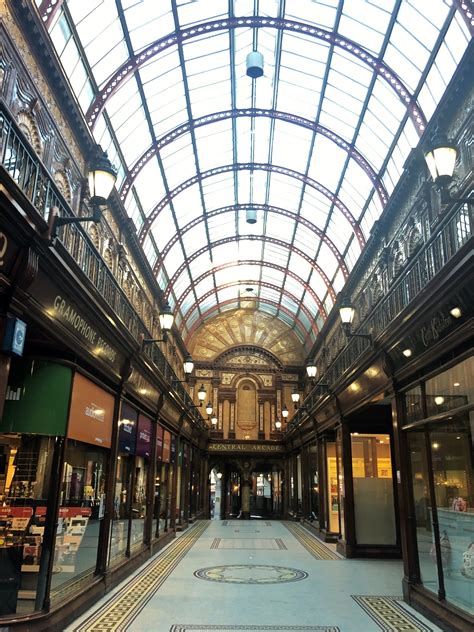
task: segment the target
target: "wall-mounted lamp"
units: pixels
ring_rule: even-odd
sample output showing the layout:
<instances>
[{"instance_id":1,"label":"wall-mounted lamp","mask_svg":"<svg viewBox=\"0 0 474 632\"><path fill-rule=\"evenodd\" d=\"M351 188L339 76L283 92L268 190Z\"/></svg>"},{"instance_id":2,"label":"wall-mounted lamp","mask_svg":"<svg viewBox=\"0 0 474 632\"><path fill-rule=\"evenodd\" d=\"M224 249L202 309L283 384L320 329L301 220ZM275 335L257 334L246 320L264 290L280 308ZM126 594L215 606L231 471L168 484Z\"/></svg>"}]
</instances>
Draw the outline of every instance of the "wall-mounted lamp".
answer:
<instances>
[{"instance_id":1,"label":"wall-mounted lamp","mask_svg":"<svg viewBox=\"0 0 474 632\"><path fill-rule=\"evenodd\" d=\"M300 394L296 388L294 388L291 394L291 398L296 410L298 407L298 403L300 399Z\"/></svg>"},{"instance_id":2,"label":"wall-mounted lamp","mask_svg":"<svg viewBox=\"0 0 474 632\"><path fill-rule=\"evenodd\" d=\"M355 309L353 305L348 297L344 297L339 308L339 311L343 329L345 334L348 338L357 337L368 339L372 342L372 335L363 333L352 332L351 328L355 313Z\"/></svg>"},{"instance_id":3,"label":"wall-mounted lamp","mask_svg":"<svg viewBox=\"0 0 474 632\"><path fill-rule=\"evenodd\" d=\"M282 423L278 418L275 422L275 429L278 431L280 431L282 426Z\"/></svg>"},{"instance_id":4,"label":"wall-mounted lamp","mask_svg":"<svg viewBox=\"0 0 474 632\"><path fill-rule=\"evenodd\" d=\"M183 362L183 370L185 374L185 380L172 379L174 383L187 383L188 381L188 377L192 372L194 368L194 363L190 354L188 353L186 357Z\"/></svg>"},{"instance_id":5,"label":"wall-mounted lamp","mask_svg":"<svg viewBox=\"0 0 474 632\"><path fill-rule=\"evenodd\" d=\"M218 419L214 414L211 418L211 424L213 429L216 429L218 423Z\"/></svg>"},{"instance_id":6,"label":"wall-mounted lamp","mask_svg":"<svg viewBox=\"0 0 474 632\"><path fill-rule=\"evenodd\" d=\"M281 413L283 418L286 419L288 417L289 413L288 409L285 403L282 408L282 409Z\"/></svg>"},{"instance_id":7,"label":"wall-mounted lamp","mask_svg":"<svg viewBox=\"0 0 474 632\"><path fill-rule=\"evenodd\" d=\"M197 394L198 395L199 405L193 404L190 405L191 408L202 408L203 403L206 397L206 390L204 386L204 384L201 384ZM212 409L211 412L212 414Z\"/></svg>"},{"instance_id":8,"label":"wall-mounted lamp","mask_svg":"<svg viewBox=\"0 0 474 632\"><path fill-rule=\"evenodd\" d=\"M452 142L448 140L446 134L437 133L433 138L430 145L424 153L425 159L431 175L441 194L441 202L443 205L455 202L474 204L474 197L460 198L452 197L448 187L451 183L453 179L453 174L458 152L456 145Z\"/></svg>"},{"instance_id":9,"label":"wall-mounted lamp","mask_svg":"<svg viewBox=\"0 0 474 632\"><path fill-rule=\"evenodd\" d=\"M146 344L154 342L167 342L168 334L172 327L174 319L174 316L168 303L166 303L164 307L159 316L160 327L163 333L163 337L159 339L143 339L142 344Z\"/></svg>"},{"instance_id":10,"label":"wall-mounted lamp","mask_svg":"<svg viewBox=\"0 0 474 632\"><path fill-rule=\"evenodd\" d=\"M213 411L213 407L211 401L208 401L207 405L206 406L206 412L209 417L211 415Z\"/></svg>"},{"instance_id":11,"label":"wall-mounted lamp","mask_svg":"<svg viewBox=\"0 0 474 632\"><path fill-rule=\"evenodd\" d=\"M190 375L192 372L194 368L194 363L192 358L189 352L183 362L183 369L186 376Z\"/></svg>"},{"instance_id":12,"label":"wall-mounted lamp","mask_svg":"<svg viewBox=\"0 0 474 632\"><path fill-rule=\"evenodd\" d=\"M84 217L61 217L57 215L53 215L50 234L52 238L56 237L58 228L68 224L75 224L83 222L90 221L97 223L101 221L102 211L101 206L106 205L117 178L117 173L107 156L107 153L102 150L100 146L96 146L95 150L96 154L90 165L88 176L90 199L90 203L92 207L92 215Z\"/></svg>"},{"instance_id":13,"label":"wall-mounted lamp","mask_svg":"<svg viewBox=\"0 0 474 632\"><path fill-rule=\"evenodd\" d=\"M317 368L316 364L314 360L310 361L309 361L306 367L306 370L308 378L312 379L316 377L317 373Z\"/></svg>"},{"instance_id":14,"label":"wall-mounted lamp","mask_svg":"<svg viewBox=\"0 0 474 632\"><path fill-rule=\"evenodd\" d=\"M199 402L199 406L194 404L191 406L197 408L202 407L203 403L206 397L206 390L203 383L200 387L198 390L198 394L197 392ZM212 406L211 408L211 413L207 413L209 414L213 413L212 412Z\"/></svg>"}]
</instances>

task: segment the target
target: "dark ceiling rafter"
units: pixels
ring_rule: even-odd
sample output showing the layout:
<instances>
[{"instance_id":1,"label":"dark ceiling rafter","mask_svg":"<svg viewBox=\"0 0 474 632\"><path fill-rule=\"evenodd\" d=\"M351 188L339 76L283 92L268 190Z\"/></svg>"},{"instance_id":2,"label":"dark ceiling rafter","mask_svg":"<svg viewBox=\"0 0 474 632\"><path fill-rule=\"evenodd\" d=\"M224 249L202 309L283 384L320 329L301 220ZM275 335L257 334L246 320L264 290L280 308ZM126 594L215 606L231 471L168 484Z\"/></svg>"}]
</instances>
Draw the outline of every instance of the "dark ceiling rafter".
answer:
<instances>
[{"instance_id":1,"label":"dark ceiling rafter","mask_svg":"<svg viewBox=\"0 0 474 632\"><path fill-rule=\"evenodd\" d=\"M258 280L248 280L233 281L218 285L207 292L199 300L204 301L219 291L228 288L237 287L243 284L251 284L256 285L277 291L281 291L298 305L299 301L294 295L287 291L283 291L275 284L269 282ZM302 311L303 311L311 324L310 329L315 335L319 333L318 328L311 313L305 306L301 306ZM182 313L182 322L179 328L181 332L186 325L187 320L197 305L192 305L187 311ZM237 304L239 300L255 301L256 302L265 300L260 295L253 297L241 297L237 300L233 299ZM300 320L300 319L294 316L295 319L303 325ZM278 304L281 306L281 300Z\"/></svg>"},{"instance_id":2,"label":"dark ceiling rafter","mask_svg":"<svg viewBox=\"0 0 474 632\"><path fill-rule=\"evenodd\" d=\"M416 100L397 74L381 60L355 42L334 32L302 22L286 19L255 16L226 18L209 21L171 33L157 40L120 66L97 95L86 113L86 122L92 129L99 115L106 105L108 99L144 64L148 62L167 48L203 35L239 28L274 28L299 33L306 36L315 38L341 48L367 65L388 84L408 110L420 137L426 126L426 119Z\"/></svg>"},{"instance_id":3,"label":"dark ceiling rafter","mask_svg":"<svg viewBox=\"0 0 474 632\"><path fill-rule=\"evenodd\" d=\"M380 178L362 154L355 148L354 144L349 143L329 129L308 119L285 112L267 109L253 108L245 108L212 113L189 121L178 126L161 138L144 152L130 169L119 191L120 198L124 201L127 196L134 181L143 168L158 152L181 136L203 126L226 120L244 117L261 117L279 120L305 128L321 134L332 141L350 155L364 171L372 182L382 204L384 207L388 199L388 194Z\"/></svg>"},{"instance_id":4,"label":"dark ceiling rafter","mask_svg":"<svg viewBox=\"0 0 474 632\"><path fill-rule=\"evenodd\" d=\"M206 321L211 319L214 314L217 315L220 313L220 309L228 305L235 304L235 299L229 299L211 307L199 317L189 330L184 341L185 345L188 345L195 331ZM288 316L291 320L296 322L293 330L304 346L306 337L308 336L306 329L300 332L298 329L299 321L295 321L294 314L280 304L260 296L256 301L279 309ZM276 314L275 314L261 310L270 316L277 318ZM291 331L289 323L283 320L288 326L290 331Z\"/></svg>"},{"instance_id":5,"label":"dark ceiling rafter","mask_svg":"<svg viewBox=\"0 0 474 632\"><path fill-rule=\"evenodd\" d=\"M183 291L176 304L176 307L179 308L188 294L192 291L192 286L196 287L200 282L209 276L223 270L241 266L252 266L268 268L282 272L287 272L291 278L301 284L314 300L317 305L322 317L326 318L327 314L322 302L312 288L300 277L295 273L280 265L267 262L263 262L258 259L253 260L240 260L237 262L230 262L225 264L221 264L205 272L198 277ZM254 281L248 283L251 285ZM244 284L245 282L239 282Z\"/></svg>"},{"instance_id":6,"label":"dark ceiling rafter","mask_svg":"<svg viewBox=\"0 0 474 632\"><path fill-rule=\"evenodd\" d=\"M158 217L160 212L167 206L174 197L191 186L201 182L204 179L225 173L236 171L264 171L284 175L297 180L316 190L329 199L332 203L343 215L350 225L359 243L361 250L365 245L365 239L358 223L352 214L343 202L324 186L313 179L301 173L285 167L263 163L237 163L239 164L224 165L213 168L196 175L183 182L174 189L157 204L147 217L143 225L139 234L139 242L143 245L145 239L153 224Z\"/></svg>"},{"instance_id":7,"label":"dark ceiling rafter","mask_svg":"<svg viewBox=\"0 0 474 632\"><path fill-rule=\"evenodd\" d=\"M164 294L166 299L173 290L174 285L181 274L187 268L186 264L191 262L204 253L212 250L212 248L229 243L243 241L252 241L270 243L286 248L289 247L287 243L281 240L267 236L261 235L237 235L232 237L224 238L211 242L200 248L192 253L188 253L186 261L177 269L171 278L167 289ZM309 256L294 246L293 251L306 261L320 276L325 285L334 303L336 300L336 293L329 279L325 273L315 261Z\"/></svg>"},{"instance_id":8,"label":"dark ceiling rafter","mask_svg":"<svg viewBox=\"0 0 474 632\"><path fill-rule=\"evenodd\" d=\"M304 226L316 234L328 247L334 255L337 260L345 279L347 279L349 274L342 255L330 238L324 232L311 222L302 216L295 216L295 213L282 208L264 204L253 204L247 203L243 204L231 205L206 212L207 219L230 212L238 211L244 211L248 209L265 212L278 214L289 218ZM178 234L175 234L167 244L162 249L153 270L155 277L161 265L165 265L166 256L170 250L179 240ZM204 221L204 216L199 216L184 226L180 231L181 236Z\"/></svg>"}]
</instances>

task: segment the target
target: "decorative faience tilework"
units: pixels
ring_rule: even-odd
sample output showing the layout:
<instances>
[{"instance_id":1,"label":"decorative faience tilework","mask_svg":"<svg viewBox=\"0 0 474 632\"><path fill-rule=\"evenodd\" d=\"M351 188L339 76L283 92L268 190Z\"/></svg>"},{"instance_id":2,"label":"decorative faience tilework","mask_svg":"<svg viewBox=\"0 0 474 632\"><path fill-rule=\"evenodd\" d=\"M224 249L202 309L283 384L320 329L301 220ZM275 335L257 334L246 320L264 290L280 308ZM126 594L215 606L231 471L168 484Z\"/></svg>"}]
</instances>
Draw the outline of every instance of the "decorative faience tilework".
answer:
<instances>
[{"instance_id":1,"label":"decorative faience tilework","mask_svg":"<svg viewBox=\"0 0 474 632\"><path fill-rule=\"evenodd\" d=\"M75 628L73 632L122 632L126 630L156 592L192 547L210 523L202 521L197 523L181 536L172 542L163 552L158 554L153 560L142 568L141 572L132 579L118 592L101 607L92 613L92 615Z\"/></svg>"},{"instance_id":2,"label":"decorative faience tilework","mask_svg":"<svg viewBox=\"0 0 474 632\"><path fill-rule=\"evenodd\" d=\"M318 632L340 632L339 628L335 626L301 626L297 625L293 626L267 625L233 625L229 626L225 625L198 625L176 624L171 627L169 632L185 632L197 630L204 632L238 632L242 631L251 632L258 632L262 631L275 632L291 632L295 631Z\"/></svg>"},{"instance_id":3,"label":"decorative faience tilework","mask_svg":"<svg viewBox=\"0 0 474 632\"><path fill-rule=\"evenodd\" d=\"M299 542L314 558L322 560L342 560L343 558L297 523L290 522L283 523Z\"/></svg>"},{"instance_id":4,"label":"decorative faience tilework","mask_svg":"<svg viewBox=\"0 0 474 632\"><path fill-rule=\"evenodd\" d=\"M362 596L352 595L352 597L365 611L378 626L385 632L432 632L432 628L427 626L403 607L403 602L402 597L376 596Z\"/></svg>"},{"instance_id":5,"label":"decorative faience tilework","mask_svg":"<svg viewBox=\"0 0 474 632\"><path fill-rule=\"evenodd\" d=\"M252 584L269 584L293 582L308 578L308 573L298 569L269 565L222 565L195 570L194 576L200 579L221 583Z\"/></svg>"}]
</instances>

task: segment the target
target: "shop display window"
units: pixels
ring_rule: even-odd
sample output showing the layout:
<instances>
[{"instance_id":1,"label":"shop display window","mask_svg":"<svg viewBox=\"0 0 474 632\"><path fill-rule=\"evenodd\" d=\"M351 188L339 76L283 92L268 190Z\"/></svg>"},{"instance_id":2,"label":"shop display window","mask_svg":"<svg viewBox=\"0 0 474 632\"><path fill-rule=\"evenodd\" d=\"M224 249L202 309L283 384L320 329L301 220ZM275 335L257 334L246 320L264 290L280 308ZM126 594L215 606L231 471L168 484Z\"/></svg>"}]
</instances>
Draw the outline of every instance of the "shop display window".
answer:
<instances>
[{"instance_id":1,"label":"shop display window","mask_svg":"<svg viewBox=\"0 0 474 632\"><path fill-rule=\"evenodd\" d=\"M319 526L319 484L318 461L317 443L316 443L309 446L308 451L309 473L309 501L310 505L309 510L309 519L316 522L316 525Z\"/></svg>"},{"instance_id":2,"label":"shop display window","mask_svg":"<svg viewBox=\"0 0 474 632\"><path fill-rule=\"evenodd\" d=\"M127 404L122 403L118 434L118 454L116 466L114 497L114 506L109 545L109 559L110 563L118 562L129 549L129 524L132 515L133 499L135 484L135 455L138 415L137 411Z\"/></svg>"},{"instance_id":3,"label":"shop display window","mask_svg":"<svg viewBox=\"0 0 474 632\"><path fill-rule=\"evenodd\" d=\"M54 553L53 571L51 585L51 600L59 599L65 585L81 576L95 571L99 541L100 526L105 510L105 486L108 450L69 439L67 445L60 491L60 503Z\"/></svg>"},{"instance_id":4,"label":"shop display window","mask_svg":"<svg viewBox=\"0 0 474 632\"><path fill-rule=\"evenodd\" d=\"M427 416L429 417L447 412L454 409L474 403L474 358L470 358L445 371L425 382Z\"/></svg>"},{"instance_id":5,"label":"shop display window","mask_svg":"<svg viewBox=\"0 0 474 632\"><path fill-rule=\"evenodd\" d=\"M296 459L297 469L297 510L300 515L302 511L302 469L301 454L299 454Z\"/></svg>"},{"instance_id":6,"label":"shop display window","mask_svg":"<svg viewBox=\"0 0 474 632\"><path fill-rule=\"evenodd\" d=\"M384 434L373 434L351 433L352 466L356 539L358 544L383 545L396 545L396 523L395 518L390 437Z\"/></svg>"},{"instance_id":7,"label":"shop display window","mask_svg":"<svg viewBox=\"0 0 474 632\"><path fill-rule=\"evenodd\" d=\"M422 419L425 415L423 410L422 401L422 391L420 386L418 386L406 392L405 397L405 415L406 423L411 423L418 420Z\"/></svg>"},{"instance_id":8,"label":"shop display window","mask_svg":"<svg viewBox=\"0 0 474 632\"><path fill-rule=\"evenodd\" d=\"M433 513L427 485L428 471L423 432L410 432L410 445L412 466L415 512L417 523L417 540L422 582L425 587L434 592L438 592L437 563L441 564L446 600L474 614L474 482L473 441L474 413L456 419L434 425L428 432L432 463L432 471L435 499L439 528L441 559L437 561L433 525Z\"/></svg>"},{"instance_id":9,"label":"shop display window","mask_svg":"<svg viewBox=\"0 0 474 632\"><path fill-rule=\"evenodd\" d=\"M4 435L0 434L0 615L21 614L31 613L37 608L35 603L36 599L39 573L44 573L42 555L47 509L47 499L51 492L51 468L55 442L55 437L10 433Z\"/></svg>"},{"instance_id":10,"label":"shop display window","mask_svg":"<svg viewBox=\"0 0 474 632\"><path fill-rule=\"evenodd\" d=\"M436 560L432 521L432 514L429 487L429 474L424 431L417 431L409 433L409 442L414 508L419 563L421 580L425 588L435 593L439 591Z\"/></svg>"},{"instance_id":11,"label":"shop display window","mask_svg":"<svg viewBox=\"0 0 474 632\"><path fill-rule=\"evenodd\" d=\"M340 427L337 432L336 443L337 469L338 492L339 504L339 529L341 538L344 540L345 536L345 485L343 461L342 431Z\"/></svg>"},{"instance_id":12,"label":"shop display window","mask_svg":"<svg viewBox=\"0 0 474 632\"><path fill-rule=\"evenodd\" d=\"M151 420L140 414L138 421L135 467L134 478L134 485L131 516L132 520L131 529L131 547L136 548L142 545L144 539L146 523L146 498L147 492L148 476L152 474L150 460L151 450L152 424Z\"/></svg>"},{"instance_id":13,"label":"shop display window","mask_svg":"<svg viewBox=\"0 0 474 632\"><path fill-rule=\"evenodd\" d=\"M328 528L330 532L339 533L339 506L338 483L338 472L336 456L336 446L335 442L326 442L326 449L327 473L327 489L328 517Z\"/></svg>"},{"instance_id":14,"label":"shop display window","mask_svg":"<svg viewBox=\"0 0 474 632\"><path fill-rule=\"evenodd\" d=\"M162 471L163 451L163 428L158 423L156 431L156 464L154 488L153 516L152 523L152 537L158 538L162 533L163 525L160 525L160 515L162 512L163 485ZM162 513L166 516L166 510Z\"/></svg>"},{"instance_id":15,"label":"shop display window","mask_svg":"<svg viewBox=\"0 0 474 632\"><path fill-rule=\"evenodd\" d=\"M444 583L447 600L474 614L474 452L473 436L474 422L474 412L470 418L468 414L460 418L447 421L432 428L430 434L430 442L432 453L434 485L442 551L441 561L443 569Z\"/></svg>"},{"instance_id":16,"label":"shop display window","mask_svg":"<svg viewBox=\"0 0 474 632\"><path fill-rule=\"evenodd\" d=\"M467 408L474 401L474 383L473 379L474 359L470 358L425 382L426 409L433 420L428 419L423 426L410 431L408 435L410 455L418 554L421 580L425 588L437 594L444 589L446 600L469 613L474 614L474 410ZM433 527L434 513L439 526L438 531Z\"/></svg>"}]
</instances>

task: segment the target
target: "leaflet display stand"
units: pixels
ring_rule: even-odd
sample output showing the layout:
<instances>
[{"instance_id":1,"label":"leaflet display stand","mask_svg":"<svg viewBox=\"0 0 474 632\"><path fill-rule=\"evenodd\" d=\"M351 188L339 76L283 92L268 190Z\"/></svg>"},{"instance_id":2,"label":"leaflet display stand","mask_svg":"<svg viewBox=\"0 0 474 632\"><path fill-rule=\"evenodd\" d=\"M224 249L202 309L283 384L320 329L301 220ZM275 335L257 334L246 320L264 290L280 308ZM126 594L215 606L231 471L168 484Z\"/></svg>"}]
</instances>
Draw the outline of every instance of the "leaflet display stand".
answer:
<instances>
[{"instance_id":1,"label":"leaflet display stand","mask_svg":"<svg viewBox=\"0 0 474 632\"><path fill-rule=\"evenodd\" d=\"M13 614L17 613L17 604L21 581L21 574L24 551L24 541L34 510L30 507L0 507L0 615Z\"/></svg>"}]
</instances>

